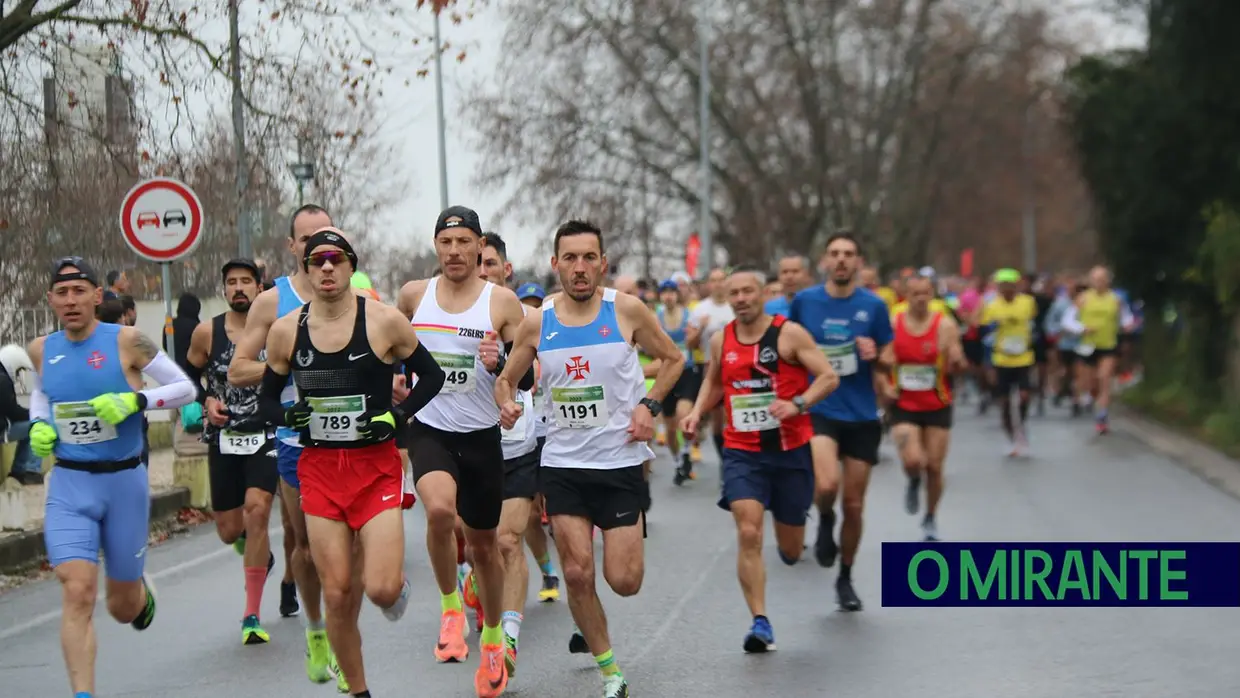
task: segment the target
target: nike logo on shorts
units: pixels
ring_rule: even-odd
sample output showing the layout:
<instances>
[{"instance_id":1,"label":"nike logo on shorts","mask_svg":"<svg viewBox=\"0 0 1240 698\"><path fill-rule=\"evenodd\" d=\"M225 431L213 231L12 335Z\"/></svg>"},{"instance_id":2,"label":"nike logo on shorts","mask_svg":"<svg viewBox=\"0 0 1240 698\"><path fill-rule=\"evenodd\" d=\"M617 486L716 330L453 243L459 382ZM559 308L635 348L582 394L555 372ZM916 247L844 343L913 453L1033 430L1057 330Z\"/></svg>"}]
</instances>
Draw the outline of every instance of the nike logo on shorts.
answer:
<instances>
[{"instance_id":1,"label":"nike logo on shorts","mask_svg":"<svg viewBox=\"0 0 1240 698\"><path fill-rule=\"evenodd\" d=\"M397 495L387 495L382 497L382 501L388 501L394 498Z\"/></svg>"}]
</instances>

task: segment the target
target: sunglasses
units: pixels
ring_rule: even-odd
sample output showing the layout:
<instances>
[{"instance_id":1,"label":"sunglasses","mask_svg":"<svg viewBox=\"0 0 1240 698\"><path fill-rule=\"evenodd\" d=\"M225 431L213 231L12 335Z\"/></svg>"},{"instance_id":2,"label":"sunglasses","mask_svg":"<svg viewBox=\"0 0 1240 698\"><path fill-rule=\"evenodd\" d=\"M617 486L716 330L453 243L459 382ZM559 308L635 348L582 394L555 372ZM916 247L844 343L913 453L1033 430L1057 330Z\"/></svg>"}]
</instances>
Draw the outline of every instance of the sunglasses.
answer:
<instances>
[{"instance_id":1,"label":"sunglasses","mask_svg":"<svg viewBox=\"0 0 1240 698\"><path fill-rule=\"evenodd\" d=\"M308 258L309 265L313 266L320 267L327 263L329 263L335 266L342 264L348 261L348 257L344 252L331 250L332 251L313 252Z\"/></svg>"},{"instance_id":2,"label":"sunglasses","mask_svg":"<svg viewBox=\"0 0 1240 698\"><path fill-rule=\"evenodd\" d=\"M68 256L56 260L53 264L53 273L57 273L65 267L70 266L81 268L84 261L82 257L78 256Z\"/></svg>"}]
</instances>

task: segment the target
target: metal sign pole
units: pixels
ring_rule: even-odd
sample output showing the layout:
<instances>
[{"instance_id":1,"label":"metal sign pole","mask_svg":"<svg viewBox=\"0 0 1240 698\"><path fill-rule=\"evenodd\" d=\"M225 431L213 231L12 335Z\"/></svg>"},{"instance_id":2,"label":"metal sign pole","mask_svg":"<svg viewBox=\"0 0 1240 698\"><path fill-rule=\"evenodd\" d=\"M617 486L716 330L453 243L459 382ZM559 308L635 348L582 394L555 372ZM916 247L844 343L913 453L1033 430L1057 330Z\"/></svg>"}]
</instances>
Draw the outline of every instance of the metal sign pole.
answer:
<instances>
[{"instance_id":1,"label":"metal sign pole","mask_svg":"<svg viewBox=\"0 0 1240 698\"><path fill-rule=\"evenodd\" d=\"M165 323L164 330L167 346L167 354L172 357L176 356L174 344L173 323L173 313L171 280L170 263L165 262L161 263L162 281L165 311Z\"/></svg>"}]
</instances>

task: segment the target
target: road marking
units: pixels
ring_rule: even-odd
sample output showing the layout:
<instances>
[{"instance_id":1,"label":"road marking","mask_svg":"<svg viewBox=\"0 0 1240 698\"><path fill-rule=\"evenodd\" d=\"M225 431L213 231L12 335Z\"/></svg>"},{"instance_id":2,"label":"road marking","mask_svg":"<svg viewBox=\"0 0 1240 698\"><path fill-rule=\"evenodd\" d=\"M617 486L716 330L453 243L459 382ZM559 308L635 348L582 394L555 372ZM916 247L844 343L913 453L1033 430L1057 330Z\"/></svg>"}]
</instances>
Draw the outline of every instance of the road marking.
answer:
<instances>
[{"instance_id":1,"label":"road marking","mask_svg":"<svg viewBox=\"0 0 1240 698\"><path fill-rule=\"evenodd\" d=\"M653 649L659 644L664 637L680 619L690 601L695 598L705 583L714 573L714 569L727 552L734 547L734 542L730 540L716 548L707 564L703 565L698 576L672 608L664 621L644 643L642 648L633 657L631 661L639 662ZM0 635L0 640L5 636Z\"/></svg>"},{"instance_id":2,"label":"road marking","mask_svg":"<svg viewBox=\"0 0 1240 698\"><path fill-rule=\"evenodd\" d=\"M150 574L151 579L156 581L196 567L220 557L237 555L230 544L208 553L204 554ZM61 618L62 610L58 609L40 615L6 629L0 633L0 642ZM269 539L273 542L283 539L283 530L280 526L268 529ZM96 598L96 603L106 600L106 592L100 592Z\"/></svg>"}]
</instances>

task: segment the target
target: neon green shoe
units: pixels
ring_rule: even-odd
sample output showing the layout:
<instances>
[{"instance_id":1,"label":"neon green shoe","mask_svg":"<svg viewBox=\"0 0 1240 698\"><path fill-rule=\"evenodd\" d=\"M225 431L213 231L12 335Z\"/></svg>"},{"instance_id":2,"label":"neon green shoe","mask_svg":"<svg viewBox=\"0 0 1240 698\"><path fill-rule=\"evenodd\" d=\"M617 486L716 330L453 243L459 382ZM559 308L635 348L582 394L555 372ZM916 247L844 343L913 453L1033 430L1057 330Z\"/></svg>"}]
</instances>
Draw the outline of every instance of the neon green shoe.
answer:
<instances>
[{"instance_id":1,"label":"neon green shoe","mask_svg":"<svg viewBox=\"0 0 1240 698\"><path fill-rule=\"evenodd\" d=\"M325 630L306 630L307 647L305 665L308 678L312 683L323 684L329 682L332 677L330 665L335 664Z\"/></svg>"},{"instance_id":2,"label":"neon green shoe","mask_svg":"<svg viewBox=\"0 0 1240 698\"><path fill-rule=\"evenodd\" d=\"M349 684L343 672L338 666L334 652L330 653L329 666L330 671L335 675L337 690L339 694L347 695L351 693Z\"/></svg>"},{"instance_id":3,"label":"neon green shoe","mask_svg":"<svg viewBox=\"0 0 1240 698\"><path fill-rule=\"evenodd\" d=\"M242 536L233 542L232 546L234 550L239 556L243 556L245 552L246 548L246 537Z\"/></svg>"},{"instance_id":4,"label":"neon green shoe","mask_svg":"<svg viewBox=\"0 0 1240 698\"><path fill-rule=\"evenodd\" d=\"M257 615L251 615L242 620L242 637L243 645L249 645L264 644L269 642L270 638L267 632L261 626Z\"/></svg>"}]
</instances>

